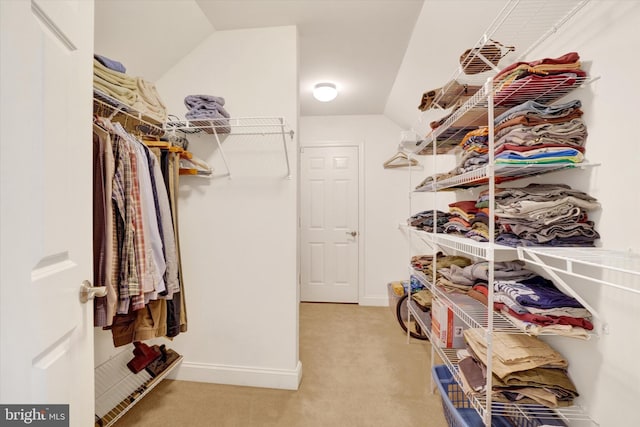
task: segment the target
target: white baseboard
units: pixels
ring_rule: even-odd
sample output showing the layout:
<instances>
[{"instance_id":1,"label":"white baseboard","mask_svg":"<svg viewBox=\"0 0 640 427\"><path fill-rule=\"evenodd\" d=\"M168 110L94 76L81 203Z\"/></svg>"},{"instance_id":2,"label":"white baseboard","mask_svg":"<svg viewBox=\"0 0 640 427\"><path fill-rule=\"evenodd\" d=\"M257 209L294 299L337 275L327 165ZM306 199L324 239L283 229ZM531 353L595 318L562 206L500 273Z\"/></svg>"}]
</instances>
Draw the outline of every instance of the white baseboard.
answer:
<instances>
[{"instance_id":1,"label":"white baseboard","mask_svg":"<svg viewBox=\"0 0 640 427\"><path fill-rule=\"evenodd\" d=\"M296 368L291 370L238 366L209 364L184 361L167 377L171 379L221 384L268 388L292 390L297 390L302 378L302 363L298 361Z\"/></svg>"},{"instance_id":2,"label":"white baseboard","mask_svg":"<svg viewBox=\"0 0 640 427\"><path fill-rule=\"evenodd\" d=\"M366 297L360 297L359 300L359 305L366 306L385 306L385 307L389 305L389 300L388 296L384 295L386 296Z\"/></svg>"}]
</instances>

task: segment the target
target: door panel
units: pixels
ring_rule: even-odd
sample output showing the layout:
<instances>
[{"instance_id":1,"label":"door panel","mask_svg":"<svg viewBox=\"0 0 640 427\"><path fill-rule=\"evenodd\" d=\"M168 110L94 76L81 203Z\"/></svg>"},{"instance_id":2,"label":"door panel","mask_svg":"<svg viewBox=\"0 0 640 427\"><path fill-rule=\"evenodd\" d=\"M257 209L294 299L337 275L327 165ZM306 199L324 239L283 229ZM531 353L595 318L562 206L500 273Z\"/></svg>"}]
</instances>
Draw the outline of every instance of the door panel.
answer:
<instances>
[{"instance_id":1,"label":"door panel","mask_svg":"<svg viewBox=\"0 0 640 427\"><path fill-rule=\"evenodd\" d=\"M358 238L350 233L358 230L358 147L304 147L301 153L301 300L319 302L358 302Z\"/></svg>"},{"instance_id":2,"label":"door panel","mask_svg":"<svg viewBox=\"0 0 640 427\"><path fill-rule=\"evenodd\" d=\"M93 32L93 1L28 1L0 1L2 122L0 155L1 169L1 245L0 326L2 346L0 357L0 401L4 403L27 404L70 404L70 426L92 425L94 419L93 398L93 303L82 304L79 299L81 281L91 278L92 237L91 107Z\"/></svg>"}]
</instances>

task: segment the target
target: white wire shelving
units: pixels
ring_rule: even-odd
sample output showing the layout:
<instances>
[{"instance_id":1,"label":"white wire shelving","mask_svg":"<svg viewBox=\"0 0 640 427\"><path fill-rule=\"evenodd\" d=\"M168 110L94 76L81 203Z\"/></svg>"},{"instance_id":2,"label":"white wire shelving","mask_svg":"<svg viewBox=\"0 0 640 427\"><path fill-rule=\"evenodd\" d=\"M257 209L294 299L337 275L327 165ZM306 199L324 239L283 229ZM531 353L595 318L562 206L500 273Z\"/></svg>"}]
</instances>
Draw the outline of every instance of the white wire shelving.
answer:
<instances>
[{"instance_id":1,"label":"white wire shelving","mask_svg":"<svg viewBox=\"0 0 640 427\"><path fill-rule=\"evenodd\" d=\"M474 52L466 59L485 62L487 71L474 74L466 74L460 64L455 68L448 81L482 88L455 111L441 110L451 115L438 128L432 130L430 124L433 116L427 112L422 113L411 129L419 135L424 136L424 140L400 148L408 153L433 154L445 152L455 147L468 130L476 129L483 120L486 127L487 115L481 111L486 105L489 90L485 86L487 80L512 63L528 60L528 55L554 34L585 6L590 0L509 0L473 46ZM502 91L503 96L499 95L500 86L491 85L493 93L498 94L495 108L513 106L535 97L541 102L549 103L568 92L557 89L564 84L570 90L585 83L588 79L577 76L575 81L568 85L566 80L569 76L557 76L543 83L539 81L531 82L527 90L509 91ZM513 51L501 47L501 59L495 64L480 54L480 48L497 40L501 45L514 47ZM443 86L436 95L434 105L444 95L447 85ZM465 116L474 116L474 122L472 126L465 122ZM531 92L537 92L536 96L531 97ZM432 153L428 152L431 147Z\"/></svg>"},{"instance_id":2,"label":"white wire shelving","mask_svg":"<svg viewBox=\"0 0 640 427\"><path fill-rule=\"evenodd\" d=\"M463 321L468 328L486 328L488 324L488 320L489 312L484 304L470 297L465 294L455 293L455 298L451 298L450 294L444 291L437 286L433 286L424 273L419 271L414 270L412 274L424 285L430 290L434 297L444 302L448 308L452 310L455 315ZM510 321L509 318L501 313L493 311L494 331L513 333L526 333Z\"/></svg>"},{"instance_id":3,"label":"white wire shelving","mask_svg":"<svg viewBox=\"0 0 640 427\"><path fill-rule=\"evenodd\" d=\"M424 313L412 299L408 299L409 302L408 307L410 313L411 319L418 323L421 329L427 337L428 340L431 340L431 325L426 323L423 317Z\"/></svg>"},{"instance_id":4,"label":"white wire shelving","mask_svg":"<svg viewBox=\"0 0 640 427\"><path fill-rule=\"evenodd\" d=\"M115 119L122 122L123 126L127 129L131 129L135 128L145 133L160 136L164 134L164 130L163 123L145 115L141 112L126 104L94 88L93 91L94 113L110 119ZM131 120L133 127L128 126L128 120Z\"/></svg>"},{"instance_id":5,"label":"white wire shelving","mask_svg":"<svg viewBox=\"0 0 640 427\"><path fill-rule=\"evenodd\" d=\"M286 166L286 177L291 180L291 170L287 142L287 136L292 140L294 136L294 131L290 129L286 121L283 117L237 117L235 118L222 118L190 120L180 120L168 122L166 125L167 130L178 131L188 134L202 132L213 135L218 146L223 161L227 170L227 175L231 178L231 171L222 146L222 140L229 137L242 136L261 136L274 135L282 137L283 150Z\"/></svg>"},{"instance_id":6,"label":"white wire shelving","mask_svg":"<svg viewBox=\"0 0 640 427\"><path fill-rule=\"evenodd\" d=\"M459 65L448 81L479 87L476 93L467 98L463 104L454 110L442 110L443 116L437 123L432 122L434 111L425 111L411 129L424 138L420 141L403 144L398 148L410 156L433 154L433 175L425 179L413 192L431 192L435 194L433 203L437 206L437 194L442 191L487 186L490 207L489 218L494 218L495 194L496 184L564 169L595 166L585 160L573 162L566 158L563 162L542 164L534 161L509 164L502 160L496 161L495 118L510 108L529 100L549 105L589 82L589 78L583 72L563 73L547 79L532 77L510 87L502 81L493 81L496 74L509 65L521 61L531 61L530 54L586 5L589 0L569 0L560 2L551 0L510 0L473 47L478 53L482 47L498 40L502 46L515 46L515 51L502 51L502 59L496 65L480 54L476 58L488 65L488 71L468 76ZM575 406L559 409L551 409L541 405L521 405L496 402L491 392L479 395L469 396L471 406L476 409L486 425L491 425L492 415L506 415L518 426L539 426L539 419L552 418L568 421L571 426L593 426L597 425L582 408ZM458 298L451 298L436 286L430 286L434 297L443 301L466 326L483 329L487 340L487 354L493 355L492 336L494 332L527 333L505 315L493 310L493 286L489 287L488 306L469 297L469 301L459 302ZM495 244L495 221L489 223L489 242L481 243L467 238L413 229L409 234L425 242L437 252L441 247L454 252L489 261L489 284L494 282L493 264L498 260L519 259L519 250ZM461 173L465 166L460 165L451 171L437 174L436 155L446 153L461 154L460 144L467 133L484 125L488 128L488 154L484 164L469 172ZM441 358L461 385L456 349L445 349L432 344L432 350ZM492 356L485 361L487 371L492 372ZM492 377L488 376L485 389L492 390ZM429 282L423 274L419 280Z\"/></svg>"},{"instance_id":7,"label":"white wire shelving","mask_svg":"<svg viewBox=\"0 0 640 427\"><path fill-rule=\"evenodd\" d=\"M429 245L448 248L454 251L476 258L489 259L493 259L505 261L517 258L517 250L511 247L500 245L492 245L487 242L479 242L469 238L452 234L437 233L437 234L410 227L407 227L409 231Z\"/></svg>"},{"instance_id":8,"label":"white wire shelving","mask_svg":"<svg viewBox=\"0 0 640 427\"><path fill-rule=\"evenodd\" d=\"M286 178L291 179L291 169L287 141L287 136L292 141L295 133L289 126L284 117L245 117L185 120L178 119L161 122L149 117L132 107L94 88L94 112L102 112L104 116L110 119L121 117L125 123L129 120L136 123L131 129L158 136L163 136L177 132L185 134L204 133L214 136L217 145L227 172L225 176L231 177L231 171L222 146L222 141L228 137L245 136L255 136L262 137L271 135L281 137L286 168Z\"/></svg>"},{"instance_id":9,"label":"white wire shelving","mask_svg":"<svg viewBox=\"0 0 640 427\"><path fill-rule=\"evenodd\" d=\"M587 84L593 80L585 76L576 76L570 73L556 75L552 75L520 85L517 89L509 86L504 86L499 82L492 82L489 91L485 85L461 106L451 113L447 117L440 125L425 135L424 139L414 143L400 146L405 152L415 154L440 154L449 152L455 149L462 140L466 133L488 124L488 107L487 100L490 91L494 98L493 108L497 116L510 108L530 100L545 104L550 104L566 95L577 88ZM486 78L489 82L491 77Z\"/></svg>"},{"instance_id":10,"label":"white wire shelving","mask_svg":"<svg viewBox=\"0 0 640 427\"><path fill-rule=\"evenodd\" d=\"M461 174L441 179L431 180L416 188L414 192L430 192L446 190L463 189L487 185L492 169L496 180L502 183L519 179L566 169L580 169L597 166L599 164L586 162L579 163L531 164L515 165L507 165L499 164L492 167L486 165L475 170Z\"/></svg>"},{"instance_id":11,"label":"white wire shelving","mask_svg":"<svg viewBox=\"0 0 640 427\"><path fill-rule=\"evenodd\" d=\"M547 271L562 273L582 279L595 282L605 286L616 288L631 293L640 294L640 255L627 251L612 250L600 248L587 248L573 247L569 248L551 247L519 247L518 252L519 259L542 267Z\"/></svg>"},{"instance_id":12,"label":"white wire shelving","mask_svg":"<svg viewBox=\"0 0 640 427\"><path fill-rule=\"evenodd\" d=\"M492 402L490 414L506 416L519 420L520 425L540 425L538 424L528 424L531 420L560 419L569 422L571 426L592 426L596 425L583 409L576 406L564 408L548 408L538 405L524 405L496 402ZM488 312L486 306L470 297L458 293L456 299L464 298L463 307L430 281L423 272L411 269L413 275L437 298L443 300L448 308L470 328L486 328L488 323ZM428 335L431 342L432 352L437 355L452 373L458 384L463 384L459 371L458 348L446 348L433 344L430 332ZM493 312L493 332L516 333L527 333L511 322L508 317L498 312ZM467 395L471 405L483 418L487 415L486 394ZM429 330L427 325L419 316L419 308L410 305L410 313L424 330Z\"/></svg>"},{"instance_id":13,"label":"white wire shelving","mask_svg":"<svg viewBox=\"0 0 640 427\"><path fill-rule=\"evenodd\" d=\"M96 427L108 427L113 425L136 404L153 389L175 369L183 359L181 355L163 371L154 377L144 370L135 374L129 370L126 363L134 357L131 351L123 350L105 362L95 368L95 403Z\"/></svg>"}]
</instances>

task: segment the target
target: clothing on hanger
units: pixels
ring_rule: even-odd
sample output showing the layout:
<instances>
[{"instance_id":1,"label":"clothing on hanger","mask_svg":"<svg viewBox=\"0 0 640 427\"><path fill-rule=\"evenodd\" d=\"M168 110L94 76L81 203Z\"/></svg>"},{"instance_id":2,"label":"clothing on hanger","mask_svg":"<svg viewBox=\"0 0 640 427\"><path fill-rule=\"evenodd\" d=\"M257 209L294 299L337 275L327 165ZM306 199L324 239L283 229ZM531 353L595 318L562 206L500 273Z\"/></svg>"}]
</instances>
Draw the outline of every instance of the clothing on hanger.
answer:
<instances>
[{"instance_id":1,"label":"clothing on hanger","mask_svg":"<svg viewBox=\"0 0 640 427\"><path fill-rule=\"evenodd\" d=\"M151 149L126 130L121 124L102 117L94 117L94 191L94 205L96 212L94 220L94 258L96 266L94 277L96 284L108 287L107 297L96 298L94 324L111 330L115 347L161 336L173 337L186 330L186 310L181 277L177 227L177 191L180 154L169 150Z\"/></svg>"}]
</instances>

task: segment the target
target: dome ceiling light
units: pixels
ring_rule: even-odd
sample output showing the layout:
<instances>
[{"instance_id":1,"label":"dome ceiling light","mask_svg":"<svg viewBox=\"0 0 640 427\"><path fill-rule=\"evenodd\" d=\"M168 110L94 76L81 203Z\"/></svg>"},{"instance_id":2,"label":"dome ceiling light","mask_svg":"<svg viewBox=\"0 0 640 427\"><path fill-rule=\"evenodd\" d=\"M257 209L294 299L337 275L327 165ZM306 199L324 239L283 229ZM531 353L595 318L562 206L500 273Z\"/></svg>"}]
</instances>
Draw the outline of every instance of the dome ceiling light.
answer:
<instances>
[{"instance_id":1,"label":"dome ceiling light","mask_svg":"<svg viewBox=\"0 0 640 427\"><path fill-rule=\"evenodd\" d=\"M318 83L314 86L313 93L314 98L322 102L327 102L331 101L336 98L338 92L335 84L326 82L322 83Z\"/></svg>"}]
</instances>

